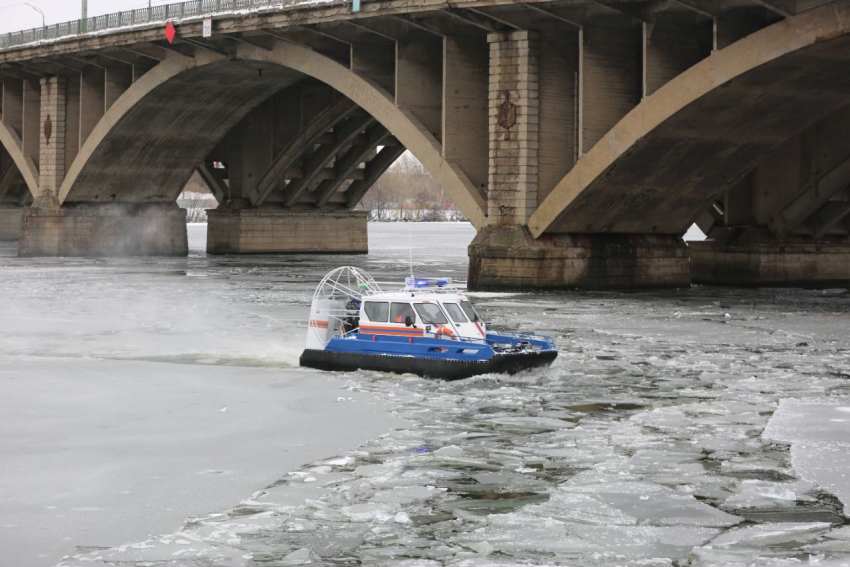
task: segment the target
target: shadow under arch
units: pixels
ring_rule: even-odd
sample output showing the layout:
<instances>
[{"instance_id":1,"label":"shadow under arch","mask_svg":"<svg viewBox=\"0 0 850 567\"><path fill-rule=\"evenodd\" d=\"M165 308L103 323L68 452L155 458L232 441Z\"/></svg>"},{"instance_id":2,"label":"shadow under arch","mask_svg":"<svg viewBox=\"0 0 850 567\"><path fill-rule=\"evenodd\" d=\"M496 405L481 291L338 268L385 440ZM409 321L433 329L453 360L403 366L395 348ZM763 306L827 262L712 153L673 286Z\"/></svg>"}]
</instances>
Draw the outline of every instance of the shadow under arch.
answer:
<instances>
[{"instance_id":1,"label":"shadow under arch","mask_svg":"<svg viewBox=\"0 0 850 567\"><path fill-rule=\"evenodd\" d=\"M772 150L850 102L850 0L839 0L774 24L712 54L647 97L611 129L556 186L531 217L528 225L535 239L546 233L641 233L684 234L697 215L707 209L710 202L754 168Z\"/></svg>"},{"instance_id":2,"label":"shadow under arch","mask_svg":"<svg viewBox=\"0 0 850 567\"><path fill-rule=\"evenodd\" d=\"M39 194L39 173L32 159L24 155L20 138L14 130L2 121L0 121L0 143L10 155L15 165L22 176L26 185L30 192L33 199L37 198Z\"/></svg>"},{"instance_id":3,"label":"shadow under arch","mask_svg":"<svg viewBox=\"0 0 850 567\"><path fill-rule=\"evenodd\" d=\"M390 95L380 87L342 65L318 53L296 45L280 42L271 51L241 43L234 58L203 52L192 58L174 54L144 75L126 91L104 115L77 155L59 191L59 202L158 202L173 201L198 164L240 119L270 96L305 77L312 77L330 86L369 113L406 147L445 188L458 207L477 228L484 224L486 205L484 198L460 169L442 158L440 145L413 115L396 106ZM140 176L138 167L146 167Z\"/></svg>"}]
</instances>

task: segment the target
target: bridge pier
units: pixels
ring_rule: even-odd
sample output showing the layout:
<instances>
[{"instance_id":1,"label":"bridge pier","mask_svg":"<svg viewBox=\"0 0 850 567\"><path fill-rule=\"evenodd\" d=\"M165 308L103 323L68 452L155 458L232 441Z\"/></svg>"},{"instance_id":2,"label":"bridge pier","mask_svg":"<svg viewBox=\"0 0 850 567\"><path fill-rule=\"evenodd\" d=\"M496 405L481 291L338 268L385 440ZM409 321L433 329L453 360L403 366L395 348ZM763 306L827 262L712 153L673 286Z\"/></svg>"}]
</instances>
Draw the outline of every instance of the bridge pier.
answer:
<instances>
[{"instance_id":1,"label":"bridge pier","mask_svg":"<svg viewBox=\"0 0 850 567\"><path fill-rule=\"evenodd\" d=\"M34 206L24 210L21 221L19 248L18 252L20 257L53 256L183 256L188 254L186 223L186 211L178 207L176 203L117 203L107 204L79 203L62 207L46 206Z\"/></svg>"},{"instance_id":2,"label":"bridge pier","mask_svg":"<svg viewBox=\"0 0 850 567\"><path fill-rule=\"evenodd\" d=\"M21 218L23 207L7 206L0 205L0 241L16 241L19 239L21 223Z\"/></svg>"},{"instance_id":3,"label":"bridge pier","mask_svg":"<svg viewBox=\"0 0 850 567\"><path fill-rule=\"evenodd\" d=\"M696 283L735 285L792 286L844 286L850 283L850 147L846 132L850 125L850 108L845 107L834 112L823 120L782 144L768 155L755 169L728 189L723 197L712 204L710 211L700 219L701 228L708 236L708 241L691 244L692 275Z\"/></svg>"},{"instance_id":4,"label":"bridge pier","mask_svg":"<svg viewBox=\"0 0 850 567\"><path fill-rule=\"evenodd\" d=\"M534 239L527 228L514 226L494 227L490 226L480 231L469 248L470 263L468 285L472 289L525 288L564 288L619 289L679 287L690 285L690 278L687 248L680 237L668 235L556 234Z\"/></svg>"},{"instance_id":5,"label":"bridge pier","mask_svg":"<svg viewBox=\"0 0 850 567\"><path fill-rule=\"evenodd\" d=\"M363 254L368 253L367 212L350 210L297 210L266 208L254 208L232 209L223 208L208 211L207 252L211 254L276 254L299 253L338 254Z\"/></svg>"},{"instance_id":6,"label":"bridge pier","mask_svg":"<svg viewBox=\"0 0 850 567\"><path fill-rule=\"evenodd\" d=\"M529 219L557 182L574 163L574 152L563 152L574 143L563 134L575 129L572 93L576 92L575 75L569 71L577 65L576 57L586 57L582 52L565 57L562 50L551 53L551 39L530 30L488 34L490 53L490 126L489 133L490 161L487 226L480 229L469 249L469 269L468 286L472 289L525 288L580 288L613 289L686 286L690 284L687 247L679 236L626 234L545 234L535 239L528 228ZM622 30L599 29L599 38L613 41ZM592 98L596 93L587 91L583 95ZM540 75L541 67L551 72Z\"/></svg>"},{"instance_id":7,"label":"bridge pier","mask_svg":"<svg viewBox=\"0 0 850 567\"><path fill-rule=\"evenodd\" d=\"M731 229L723 231L713 231L710 240L690 243L691 263L691 272L694 283L743 286L808 286L821 287L850 285L850 238L817 239L805 236L793 236L780 241L765 231L755 229Z\"/></svg>"}]
</instances>

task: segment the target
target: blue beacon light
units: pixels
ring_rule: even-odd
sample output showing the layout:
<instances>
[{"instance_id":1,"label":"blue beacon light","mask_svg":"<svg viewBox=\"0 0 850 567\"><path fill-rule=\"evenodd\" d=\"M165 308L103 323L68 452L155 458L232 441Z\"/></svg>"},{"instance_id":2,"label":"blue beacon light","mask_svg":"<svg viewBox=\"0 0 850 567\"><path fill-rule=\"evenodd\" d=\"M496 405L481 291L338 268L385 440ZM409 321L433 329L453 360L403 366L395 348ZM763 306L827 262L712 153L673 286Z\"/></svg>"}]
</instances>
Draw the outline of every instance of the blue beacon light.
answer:
<instances>
[{"instance_id":1,"label":"blue beacon light","mask_svg":"<svg viewBox=\"0 0 850 567\"><path fill-rule=\"evenodd\" d=\"M410 288L420 289L432 287L442 288L450 286L452 281L451 278L442 278L436 279L407 277L405 281L407 287Z\"/></svg>"}]
</instances>

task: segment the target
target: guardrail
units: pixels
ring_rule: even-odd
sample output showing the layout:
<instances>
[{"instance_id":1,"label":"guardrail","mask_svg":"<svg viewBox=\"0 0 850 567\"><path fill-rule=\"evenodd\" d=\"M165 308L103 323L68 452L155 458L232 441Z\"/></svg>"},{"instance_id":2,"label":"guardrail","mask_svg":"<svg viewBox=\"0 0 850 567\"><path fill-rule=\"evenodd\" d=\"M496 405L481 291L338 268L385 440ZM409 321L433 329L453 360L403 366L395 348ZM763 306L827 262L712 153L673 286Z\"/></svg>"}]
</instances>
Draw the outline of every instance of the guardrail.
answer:
<instances>
[{"instance_id":1,"label":"guardrail","mask_svg":"<svg viewBox=\"0 0 850 567\"><path fill-rule=\"evenodd\" d=\"M16 47L28 44L90 34L101 33L105 31L170 21L175 22L187 18L194 18L226 13L249 12L315 2L317 0L191 0L189 1L114 13L37 28L0 35L0 50Z\"/></svg>"}]
</instances>

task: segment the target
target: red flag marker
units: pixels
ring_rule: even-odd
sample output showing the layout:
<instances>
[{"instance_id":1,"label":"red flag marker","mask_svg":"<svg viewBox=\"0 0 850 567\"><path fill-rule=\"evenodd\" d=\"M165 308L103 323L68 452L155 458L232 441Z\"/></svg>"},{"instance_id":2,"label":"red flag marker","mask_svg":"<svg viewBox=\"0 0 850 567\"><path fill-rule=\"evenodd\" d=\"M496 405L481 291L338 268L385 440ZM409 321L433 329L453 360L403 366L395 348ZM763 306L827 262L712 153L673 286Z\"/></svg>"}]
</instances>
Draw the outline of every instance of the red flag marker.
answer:
<instances>
[{"instance_id":1,"label":"red flag marker","mask_svg":"<svg viewBox=\"0 0 850 567\"><path fill-rule=\"evenodd\" d=\"M169 43L173 43L173 41L176 35L176 30L170 21L168 21L165 30L165 35Z\"/></svg>"}]
</instances>

